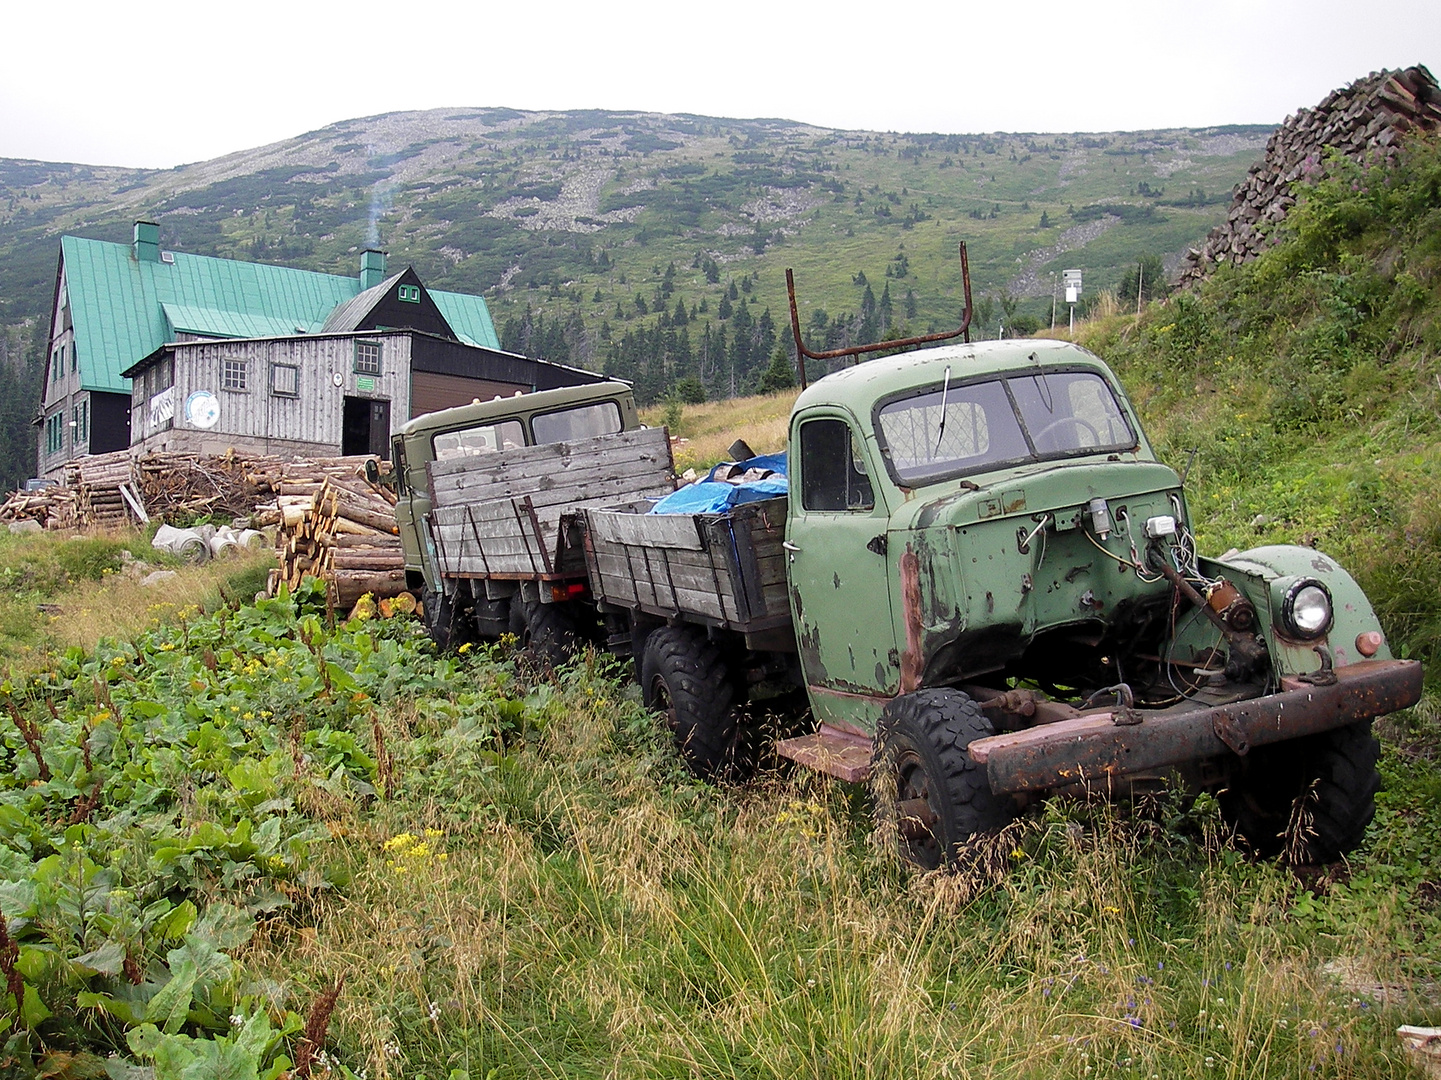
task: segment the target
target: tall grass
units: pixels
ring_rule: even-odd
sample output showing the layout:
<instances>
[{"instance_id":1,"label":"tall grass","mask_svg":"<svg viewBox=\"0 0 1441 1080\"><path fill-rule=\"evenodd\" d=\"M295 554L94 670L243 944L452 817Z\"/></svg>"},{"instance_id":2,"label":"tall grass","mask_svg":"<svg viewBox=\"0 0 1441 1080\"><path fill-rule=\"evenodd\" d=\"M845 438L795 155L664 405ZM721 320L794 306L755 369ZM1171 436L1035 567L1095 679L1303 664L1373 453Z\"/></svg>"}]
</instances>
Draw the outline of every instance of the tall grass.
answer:
<instances>
[{"instance_id":1,"label":"tall grass","mask_svg":"<svg viewBox=\"0 0 1441 1080\"><path fill-rule=\"evenodd\" d=\"M1351 914L1357 901L1337 879L1306 885L1282 867L1252 863L1228 846L1212 804L1165 797L1135 811L1055 802L1005 836L997 875L911 874L875 843L862 793L811 775L778 775L746 789L704 787L680 774L660 732L626 692L583 665L563 674L538 733L485 768L456 747L443 719L408 716L396 730L402 794L370 814L354 809L333 823L333 857L345 866L349 889L298 920L275 921L249 961L259 980L302 999L340 973L348 982L331 1027L337 1059L374 1077L466 1076L789 1077L1407 1076L1390 1028L1436 1014L1405 995L1424 987L1425 976L1398 968L1397 944L1414 940L1414 913L1378 890L1357 889L1365 920ZM404 748L440 739L445 757L409 755ZM1361 997L1357 980L1391 984L1391 996ZM425 790L438 769L449 774L443 793ZM1338 955L1350 986L1323 970ZM480 681L496 678L483 658L471 670Z\"/></svg>"},{"instance_id":2,"label":"tall grass","mask_svg":"<svg viewBox=\"0 0 1441 1080\"><path fill-rule=\"evenodd\" d=\"M680 423L671 426L676 467L680 473L691 467L699 471L729 458L729 446L738 438L743 438L757 454L773 453L785 449L787 443L790 411L799 391L791 390L768 395L730 399L682 407ZM655 427L666 422L666 410L672 406L657 406L642 411L641 420Z\"/></svg>"}]
</instances>

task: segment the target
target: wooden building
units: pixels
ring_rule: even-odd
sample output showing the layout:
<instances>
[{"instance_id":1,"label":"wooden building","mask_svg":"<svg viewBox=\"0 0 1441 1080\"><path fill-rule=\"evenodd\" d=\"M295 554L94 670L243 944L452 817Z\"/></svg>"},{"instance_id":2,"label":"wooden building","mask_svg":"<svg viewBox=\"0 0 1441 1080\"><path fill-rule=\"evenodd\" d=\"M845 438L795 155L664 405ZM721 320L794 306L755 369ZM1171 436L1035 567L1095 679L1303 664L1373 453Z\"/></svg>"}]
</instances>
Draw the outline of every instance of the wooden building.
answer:
<instances>
[{"instance_id":1,"label":"wooden building","mask_svg":"<svg viewBox=\"0 0 1441 1080\"><path fill-rule=\"evenodd\" d=\"M169 344L122 373L131 379L130 432L136 451L181 450L210 454L233 448L249 452L297 456L375 453L388 458L390 434L415 415L499 395L600 381L602 376L489 349L480 348L422 331L385 329L248 339L198 340Z\"/></svg>"},{"instance_id":2,"label":"wooden building","mask_svg":"<svg viewBox=\"0 0 1441 1080\"><path fill-rule=\"evenodd\" d=\"M501 394L600 381L596 374L502 352L484 299L478 296L427 289L412 268L388 276L384 251L363 251L357 278L161 250L159 225L139 221L130 245L63 236L52 313L50 347L38 417L38 475L58 477L67 459L126 448L312 454L384 452L390 433L413 415Z\"/></svg>"}]
</instances>

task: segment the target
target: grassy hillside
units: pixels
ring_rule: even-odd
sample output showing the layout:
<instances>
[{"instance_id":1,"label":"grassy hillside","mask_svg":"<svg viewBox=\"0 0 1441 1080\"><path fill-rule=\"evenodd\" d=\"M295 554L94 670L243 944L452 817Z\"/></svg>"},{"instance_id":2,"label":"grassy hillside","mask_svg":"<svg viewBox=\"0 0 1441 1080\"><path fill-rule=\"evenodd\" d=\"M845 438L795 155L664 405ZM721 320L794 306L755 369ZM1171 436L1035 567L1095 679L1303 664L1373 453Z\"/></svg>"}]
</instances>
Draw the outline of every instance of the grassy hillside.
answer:
<instances>
[{"instance_id":1,"label":"grassy hillside","mask_svg":"<svg viewBox=\"0 0 1441 1080\"><path fill-rule=\"evenodd\" d=\"M671 261L681 276L669 301L717 303L724 282L758 273L761 299L779 315L783 265L795 264L810 303L837 313L860 302L850 278L865 270L879 296L888 266L904 251L910 267L892 290L897 307L912 289L922 319L951 319L956 309L955 242L971 239L979 290L1033 295L1049 309L1049 272L1066 264L1090 268L1099 287L1117 282L1129 261L1141 253L1179 253L1223 215L1231 187L1259 155L1270 129L1259 127L1086 135L933 135L834 131L788 122L587 111L544 113L493 109L395 114L347 121L277 144L171 170L153 171L0 160L0 253L6 269L0 322L40 313L49 302L56 256L53 237L64 230L127 242L132 218L152 214L175 249L354 273L358 247L377 240L433 284L493 296L500 322L531 304L559 318L578 310L593 333L618 301L651 300ZM709 282L692 262L699 251L720 265L722 281Z\"/></svg>"},{"instance_id":2,"label":"grassy hillside","mask_svg":"<svg viewBox=\"0 0 1441 1080\"><path fill-rule=\"evenodd\" d=\"M1198 293L1175 296L1137 318L1120 316L1086 325L1077 336L1115 366L1141 409L1160 453L1179 468L1191 464L1191 504L1198 517L1198 537L1214 549L1280 542L1311 544L1335 554L1366 587L1401 652L1431 659L1441 643L1441 514L1436 497L1441 471L1441 182L1441 144L1435 138L1413 142L1396 169L1334 163L1337 175L1313 191L1287 221L1284 243L1250 265L1217 273Z\"/></svg>"},{"instance_id":3,"label":"grassy hillside","mask_svg":"<svg viewBox=\"0 0 1441 1080\"><path fill-rule=\"evenodd\" d=\"M137 216L159 220L166 248L354 275L361 246L383 244L394 266L414 265L429 285L487 295L506 347L598 369L608 362L653 400L688 376L711 398L749 392L785 321L784 267L797 269L804 319L815 337L880 335L953 323L961 311L957 243L970 241L977 295L989 297L982 333L992 333L1002 316L1048 322L1054 271L1083 266L1093 289L1114 284L1141 255L1176 257L1223 217L1232 187L1261 152L1269 129L1258 127L1080 135L936 135L833 131L790 122L593 111L546 113L480 109L393 114L346 121L284 142L164 171L0 159L0 385L6 401L29 402L45 346L35 335L52 299L60 233L127 242ZM0 477L28 475L34 437L20 407L0 417ZM705 336L728 326L726 345Z\"/></svg>"}]
</instances>

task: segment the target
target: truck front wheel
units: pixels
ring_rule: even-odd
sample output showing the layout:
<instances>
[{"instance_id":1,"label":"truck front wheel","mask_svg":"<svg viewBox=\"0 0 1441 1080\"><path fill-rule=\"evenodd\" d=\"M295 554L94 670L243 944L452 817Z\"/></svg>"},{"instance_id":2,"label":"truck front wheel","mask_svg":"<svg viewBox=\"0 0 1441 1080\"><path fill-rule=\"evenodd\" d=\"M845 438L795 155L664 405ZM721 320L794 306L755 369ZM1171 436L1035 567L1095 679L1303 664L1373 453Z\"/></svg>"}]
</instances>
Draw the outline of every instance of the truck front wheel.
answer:
<instances>
[{"instance_id":1,"label":"truck front wheel","mask_svg":"<svg viewBox=\"0 0 1441 1080\"><path fill-rule=\"evenodd\" d=\"M955 863L959 846L974 835L997 831L1014 817L1012 802L991 792L985 768L970 759L966 750L973 740L995 733L976 702L962 692L945 689L925 689L896 698L887 704L878 725L872 772L879 814L894 821L902 856L928 870Z\"/></svg>"},{"instance_id":2,"label":"truck front wheel","mask_svg":"<svg viewBox=\"0 0 1441 1080\"><path fill-rule=\"evenodd\" d=\"M646 706L663 713L684 762L695 775L709 779L742 779L749 770L748 756L742 752L743 729L734 704L735 694L730 674L720 649L703 635L684 627L663 627L652 632L646 640L641 662L641 683Z\"/></svg>"},{"instance_id":3,"label":"truck front wheel","mask_svg":"<svg viewBox=\"0 0 1441 1080\"><path fill-rule=\"evenodd\" d=\"M1282 854L1293 864L1329 863L1359 846L1375 812L1374 796L1381 786L1376 767L1380 749L1367 720L1316 735L1255 749L1240 761L1239 770L1219 797L1223 813L1257 853L1267 857Z\"/></svg>"}]
</instances>

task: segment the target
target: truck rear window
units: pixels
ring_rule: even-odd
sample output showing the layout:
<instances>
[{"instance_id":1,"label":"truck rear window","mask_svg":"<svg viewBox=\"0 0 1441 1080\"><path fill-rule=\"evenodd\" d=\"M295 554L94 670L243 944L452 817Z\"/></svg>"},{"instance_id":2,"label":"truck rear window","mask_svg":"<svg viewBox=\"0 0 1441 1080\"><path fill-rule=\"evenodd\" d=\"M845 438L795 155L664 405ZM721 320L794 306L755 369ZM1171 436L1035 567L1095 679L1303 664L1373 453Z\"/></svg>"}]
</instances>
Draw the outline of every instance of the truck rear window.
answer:
<instances>
[{"instance_id":1,"label":"truck rear window","mask_svg":"<svg viewBox=\"0 0 1441 1080\"><path fill-rule=\"evenodd\" d=\"M526 445L523 426L519 420L504 420L498 422L437 434L432 440L436 459L441 461L522 447Z\"/></svg>"},{"instance_id":2,"label":"truck rear window","mask_svg":"<svg viewBox=\"0 0 1441 1080\"><path fill-rule=\"evenodd\" d=\"M1011 463L1133 448L1137 441L1107 382L1093 372L1040 372L972 383L953 384L887 403L879 410L879 432L882 451L900 483L908 485L922 484Z\"/></svg>"},{"instance_id":3,"label":"truck rear window","mask_svg":"<svg viewBox=\"0 0 1441 1080\"><path fill-rule=\"evenodd\" d=\"M623 429L619 405L612 400L536 415L532 419L532 429L536 443L540 444L594 437L618 432Z\"/></svg>"}]
</instances>

